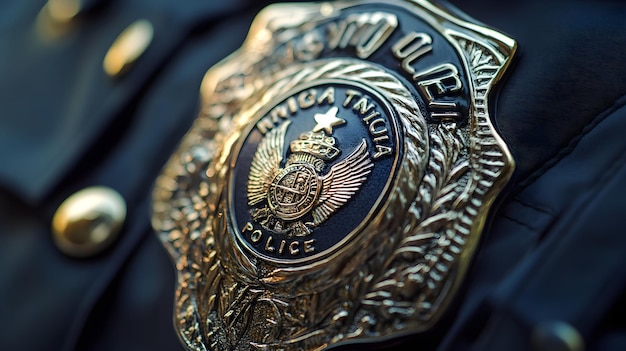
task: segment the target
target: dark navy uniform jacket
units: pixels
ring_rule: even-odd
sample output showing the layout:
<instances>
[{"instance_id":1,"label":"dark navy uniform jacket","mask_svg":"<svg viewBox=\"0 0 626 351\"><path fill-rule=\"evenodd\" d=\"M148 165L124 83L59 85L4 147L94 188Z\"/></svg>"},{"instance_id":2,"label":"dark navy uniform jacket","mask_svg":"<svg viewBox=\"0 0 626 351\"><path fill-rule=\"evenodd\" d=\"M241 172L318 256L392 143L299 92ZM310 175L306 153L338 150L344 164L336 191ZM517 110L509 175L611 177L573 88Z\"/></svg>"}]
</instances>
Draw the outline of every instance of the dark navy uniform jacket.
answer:
<instances>
[{"instance_id":1,"label":"dark navy uniform jacket","mask_svg":"<svg viewBox=\"0 0 626 351\"><path fill-rule=\"evenodd\" d=\"M45 0L0 2L0 350L182 350L172 324L174 269L150 226L150 191L155 177L196 115L199 85L205 70L241 45L252 18L265 3L251 0L102 0L79 15L67 32L55 39L44 39L37 33L36 18ZM551 324L565 325L582 337L587 350L626 350L626 230L626 36L626 1L531 1L453 0L460 10L518 40L519 52L494 101L493 119L515 158L518 169L492 211L477 254L458 297L440 323L432 331L375 347L428 350L513 350L550 349ZM59 204L72 193L92 185L107 185L122 194L128 206L128 216L120 237L110 249L94 257L79 259L67 257L55 247L50 234L50 221ZM113 80L102 70L102 59L115 38L133 21L144 18L154 25L154 41L125 76Z\"/></svg>"}]
</instances>

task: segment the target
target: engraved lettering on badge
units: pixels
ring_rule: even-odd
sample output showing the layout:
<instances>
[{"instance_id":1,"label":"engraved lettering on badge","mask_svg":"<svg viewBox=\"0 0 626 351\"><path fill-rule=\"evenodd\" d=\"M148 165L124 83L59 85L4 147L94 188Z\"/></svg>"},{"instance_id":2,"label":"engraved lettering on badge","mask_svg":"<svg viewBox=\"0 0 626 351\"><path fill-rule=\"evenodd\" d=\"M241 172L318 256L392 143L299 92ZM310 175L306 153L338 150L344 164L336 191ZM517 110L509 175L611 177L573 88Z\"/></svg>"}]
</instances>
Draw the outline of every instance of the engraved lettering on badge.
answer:
<instances>
[{"instance_id":1,"label":"engraved lettering on badge","mask_svg":"<svg viewBox=\"0 0 626 351\"><path fill-rule=\"evenodd\" d=\"M320 93L317 89L309 89L300 93L296 96L289 97L286 102L278 105L271 110L269 114L260 120L256 125L257 129L264 135L272 129L282 120L286 120L291 116L296 114L300 110L305 110L312 107L316 104L321 106L325 104L332 105L335 101L335 91L333 87L328 87Z\"/></svg>"},{"instance_id":2,"label":"engraved lettering on badge","mask_svg":"<svg viewBox=\"0 0 626 351\"><path fill-rule=\"evenodd\" d=\"M290 31L275 36L276 45L271 55L260 61L254 63L243 71L253 71L262 72L269 75L273 72L277 72L294 63L309 62L319 58L326 49L333 50L354 47L357 57L366 59L379 49L391 36L399 24L396 15L384 12L367 12L365 13L354 14L312 28L308 28L304 34L293 37L289 35ZM243 73L241 69L237 69L232 75L227 75L216 82L214 90L214 97L226 102L236 99L244 99L255 91L258 82L255 83L255 77Z\"/></svg>"},{"instance_id":3,"label":"engraved lettering on badge","mask_svg":"<svg viewBox=\"0 0 626 351\"><path fill-rule=\"evenodd\" d=\"M278 253L279 255L288 254L295 256L299 255L301 251L308 254L315 252L315 239L304 240L296 238L293 240L288 240L282 239L276 240L270 232L265 232L259 227L248 221L241 230L242 234L250 236L250 240L254 243L263 243L264 250L271 253Z\"/></svg>"},{"instance_id":4,"label":"engraved lettering on badge","mask_svg":"<svg viewBox=\"0 0 626 351\"><path fill-rule=\"evenodd\" d=\"M432 52L433 48L432 44L433 40L431 36L425 33L409 32L394 44L391 49L394 56L401 61L401 66L403 70L411 76L413 81L418 89L425 97L431 111L430 114L431 119L437 122L452 120L457 120L462 116L459 112L459 107L456 102L444 101L440 99L447 96L451 97L461 92L463 87L457 67L450 63L444 63L418 72L415 68L421 58Z\"/></svg>"},{"instance_id":5,"label":"engraved lettering on badge","mask_svg":"<svg viewBox=\"0 0 626 351\"><path fill-rule=\"evenodd\" d=\"M389 131L386 125L385 119L382 118L380 112L376 110L375 106L368 98L361 95L358 91L352 90L347 90L345 99L343 103L343 107L351 107L361 118L361 120L367 127L375 148L376 152L373 156L375 160L385 156L391 156L394 150L391 144Z\"/></svg>"},{"instance_id":6,"label":"engraved lettering on badge","mask_svg":"<svg viewBox=\"0 0 626 351\"><path fill-rule=\"evenodd\" d=\"M353 14L338 22L332 22L327 26L328 44L329 49L333 50L337 48L343 49L349 46L355 47L357 56L362 59L366 59L385 43L396 28L398 24L397 17L392 14L381 12L371 13Z\"/></svg>"}]
</instances>

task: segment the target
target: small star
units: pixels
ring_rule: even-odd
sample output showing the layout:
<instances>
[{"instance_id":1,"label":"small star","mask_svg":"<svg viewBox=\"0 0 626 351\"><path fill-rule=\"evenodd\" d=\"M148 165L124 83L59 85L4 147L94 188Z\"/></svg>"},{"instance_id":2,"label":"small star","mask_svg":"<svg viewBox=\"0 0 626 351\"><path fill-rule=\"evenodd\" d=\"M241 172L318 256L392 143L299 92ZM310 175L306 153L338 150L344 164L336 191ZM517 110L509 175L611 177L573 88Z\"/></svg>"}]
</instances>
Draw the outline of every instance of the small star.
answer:
<instances>
[{"instance_id":1,"label":"small star","mask_svg":"<svg viewBox=\"0 0 626 351\"><path fill-rule=\"evenodd\" d=\"M328 135L332 135L332 127L340 125L347 122L343 119L337 117L338 107L332 107L329 111L323 114L318 113L314 115L315 120L317 124L316 125L313 130L313 132L318 132L322 130L326 131Z\"/></svg>"}]
</instances>

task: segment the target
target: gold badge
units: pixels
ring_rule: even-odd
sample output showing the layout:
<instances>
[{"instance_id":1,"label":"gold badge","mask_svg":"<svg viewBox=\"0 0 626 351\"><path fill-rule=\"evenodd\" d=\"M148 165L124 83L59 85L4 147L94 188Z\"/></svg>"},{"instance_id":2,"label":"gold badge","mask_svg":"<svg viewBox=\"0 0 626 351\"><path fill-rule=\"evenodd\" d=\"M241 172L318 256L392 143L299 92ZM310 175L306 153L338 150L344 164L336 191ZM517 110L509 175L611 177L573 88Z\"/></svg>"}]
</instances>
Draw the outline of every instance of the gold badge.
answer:
<instances>
[{"instance_id":1,"label":"gold badge","mask_svg":"<svg viewBox=\"0 0 626 351\"><path fill-rule=\"evenodd\" d=\"M513 161L506 146L496 132L489 115L489 94L507 67L515 50L515 41L488 28L470 23L427 1L380 1L272 5L259 14L242 49L207 72L202 85L202 112L157 181L154 193L153 224L177 265L178 281L175 309L177 331L188 348L196 350L249 349L316 350L332 345L369 341L425 331L436 323L460 284L478 241L489 207L513 171Z\"/></svg>"}]
</instances>

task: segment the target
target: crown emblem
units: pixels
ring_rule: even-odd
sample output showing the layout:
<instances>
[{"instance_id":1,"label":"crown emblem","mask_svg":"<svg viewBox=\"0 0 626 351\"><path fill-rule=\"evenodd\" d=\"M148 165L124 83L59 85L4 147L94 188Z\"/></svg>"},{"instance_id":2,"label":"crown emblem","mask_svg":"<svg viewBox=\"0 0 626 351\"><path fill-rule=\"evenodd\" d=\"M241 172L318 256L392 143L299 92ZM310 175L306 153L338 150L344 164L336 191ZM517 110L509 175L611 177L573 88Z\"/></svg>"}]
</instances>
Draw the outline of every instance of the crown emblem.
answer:
<instances>
[{"instance_id":1,"label":"crown emblem","mask_svg":"<svg viewBox=\"0 0 626 351\"><path fill-rule=\"evenodd\" d=\"M290 149L293 154L301 154L301 153L310 155L324 161L332 161L339 155L341 151L335 147L336 139L331 136L327 136L323 133L319 133L311 132L302 133L297 141L296 139L290 143Z\"/></svg>"}]
</instances>

